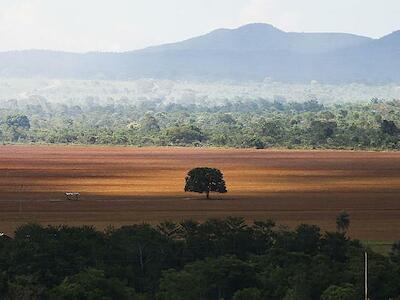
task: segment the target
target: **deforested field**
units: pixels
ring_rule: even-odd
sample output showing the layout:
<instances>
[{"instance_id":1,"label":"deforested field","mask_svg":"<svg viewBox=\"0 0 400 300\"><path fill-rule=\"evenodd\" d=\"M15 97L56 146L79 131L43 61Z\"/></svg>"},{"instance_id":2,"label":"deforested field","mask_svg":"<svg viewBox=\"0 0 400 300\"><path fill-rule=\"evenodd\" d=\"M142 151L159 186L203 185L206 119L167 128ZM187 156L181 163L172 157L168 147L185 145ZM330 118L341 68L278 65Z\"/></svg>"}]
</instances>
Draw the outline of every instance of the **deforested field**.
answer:
<instances>
[{"instance_id":1,"label":"deforested field","mask_svg":"<svg viewBox=\"0 0 400 300\"><path fill-rule=\"evenodd\" d=\"M318 224L325 230L332 230L335 226L335 216L343 209L351 214L350 236L360 239L390 241L400 239L400 152L305 151L190 148L140 148L118 147L44 146L7 146L0 146L0 231L10 233L19 225L28 222L39 222L43 224L95 225L101 228L140 222L154 223L164 220L180 220L188 218L202 220L207 218L229 216L242 216L249 220L271 218L280 223L291 227L301 223ZM203 195L183 192L184 180L187 171L198 166L218 167L224 173L229 193L222 195L212 195L213 199L205 200ZM64 198L64 192L80 192L82 198L78 201L69 201Z\"/></svg>"}]
</instances>

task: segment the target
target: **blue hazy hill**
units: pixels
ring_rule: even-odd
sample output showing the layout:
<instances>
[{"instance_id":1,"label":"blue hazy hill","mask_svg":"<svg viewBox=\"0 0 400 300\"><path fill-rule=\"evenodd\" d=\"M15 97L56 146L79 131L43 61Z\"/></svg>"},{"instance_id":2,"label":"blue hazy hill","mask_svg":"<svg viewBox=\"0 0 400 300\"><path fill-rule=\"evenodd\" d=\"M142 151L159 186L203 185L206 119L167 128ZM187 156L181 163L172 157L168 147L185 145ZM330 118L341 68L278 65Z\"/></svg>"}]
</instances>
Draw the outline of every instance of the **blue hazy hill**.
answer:
<instances>
[{"instance_id":1,"label":"blue hazy hill","mask_svg":"<svg viewBox=\"0 0 400 300\"><path fill-rule=\"evenodd\" d=\"M234 29L218 29L207 34L180 42L151 47L139 50L120 53L103 53L99 52L81 53L74 53L40 50L12 51L0 53L0 76L36 76L66 78L94 78L123 79L149 77L156 78L213 80L219 79L240 80L261 80L266 77L285 82L308 82L312 80L333 83L361 82L374 84L379 83L400 82L400 30L379 39L375 39L346 33L307 33L285 32L267 24L250 24Z\"/></svg>"}]
</instances>

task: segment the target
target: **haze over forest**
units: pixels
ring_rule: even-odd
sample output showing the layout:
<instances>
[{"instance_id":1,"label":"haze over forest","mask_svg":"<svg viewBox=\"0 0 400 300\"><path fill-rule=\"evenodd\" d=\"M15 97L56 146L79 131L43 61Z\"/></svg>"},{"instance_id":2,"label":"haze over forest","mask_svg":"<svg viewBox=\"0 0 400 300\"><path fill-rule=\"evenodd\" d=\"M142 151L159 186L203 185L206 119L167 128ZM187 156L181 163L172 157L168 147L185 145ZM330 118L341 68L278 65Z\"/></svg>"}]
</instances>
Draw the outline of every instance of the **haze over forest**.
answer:
<instances>
[{"instance_id":1,"label":"haze over forest","mask_svg":"<svg viewBox=\"0 0 400 300\"><path fill-rule=\"evenodd\" d=\"M348 84L353 83L374 84L391 84L400 82L400 30L377 39L345 33L304 33L286 32L267 24L256 23L243 26L236 29L219 29L202 36L176 43L157 46L134 51L114 53L106 52L75 53L40 50L10 51L0 53L0 77L35 77L81 79L97 79L126 80L146 78L180 80L193 80L208 81L212 80L243 81L262 81L266 79L286 83L309 83L313 81L328 84Z\"/></svg>"}]
</instances>

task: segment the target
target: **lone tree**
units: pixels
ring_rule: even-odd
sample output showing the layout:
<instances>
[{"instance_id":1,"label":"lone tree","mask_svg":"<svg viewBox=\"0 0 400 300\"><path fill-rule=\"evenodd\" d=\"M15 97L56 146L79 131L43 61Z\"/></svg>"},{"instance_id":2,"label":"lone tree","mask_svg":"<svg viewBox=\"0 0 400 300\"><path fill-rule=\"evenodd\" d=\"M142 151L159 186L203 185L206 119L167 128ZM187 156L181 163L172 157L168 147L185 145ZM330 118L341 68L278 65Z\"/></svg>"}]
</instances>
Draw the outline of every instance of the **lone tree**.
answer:
<instances>
[{"instance_id":1,"label":"lone tree","mask_svg":"<svg viewBox=\"0 0 400 300\"><path fill-rule=\"evenodd\" d=\"M346 232L350 225L350 215L345 211L343 211L337 216L336 221L336 227L339 232Z\"/></svg>"},{"instance_id":2,"label":"lone tree","mask_svg":"<svg viewBox=\"0 0 400 300\"><path fill-rule=\"evenodd\" d=\"M227 191L225 183L222 172L218 169L205 167L198 167L200 168L195 168L189 171L186 178L185 192L189 192L206 193L206 198L209 199L209 193L211 192L226 193Z\"/></svg>"}]
</instances>

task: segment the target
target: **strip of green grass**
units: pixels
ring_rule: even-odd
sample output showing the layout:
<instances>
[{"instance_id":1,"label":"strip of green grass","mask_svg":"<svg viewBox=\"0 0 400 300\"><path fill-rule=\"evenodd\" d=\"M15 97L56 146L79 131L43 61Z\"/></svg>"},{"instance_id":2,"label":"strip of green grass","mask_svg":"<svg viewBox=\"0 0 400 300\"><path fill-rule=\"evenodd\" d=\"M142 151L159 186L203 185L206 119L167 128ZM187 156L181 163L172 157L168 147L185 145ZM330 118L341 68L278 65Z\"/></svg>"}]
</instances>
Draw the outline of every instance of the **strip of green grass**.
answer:
<instances>
[{"instance_id":1,"label":"strip of green grass","mask_svg":"<svg viewBox=\"0 0 400 300\"><path fill-rule=\"evenodd\" d=\"M369 248L373 251L377 253L381 254L385 256L388 256L392 248L393 242L387 241L373 241L375 240L370 241L365 240L361 242L364 243L362 244Z\"/></svg>"}]
</instances>

